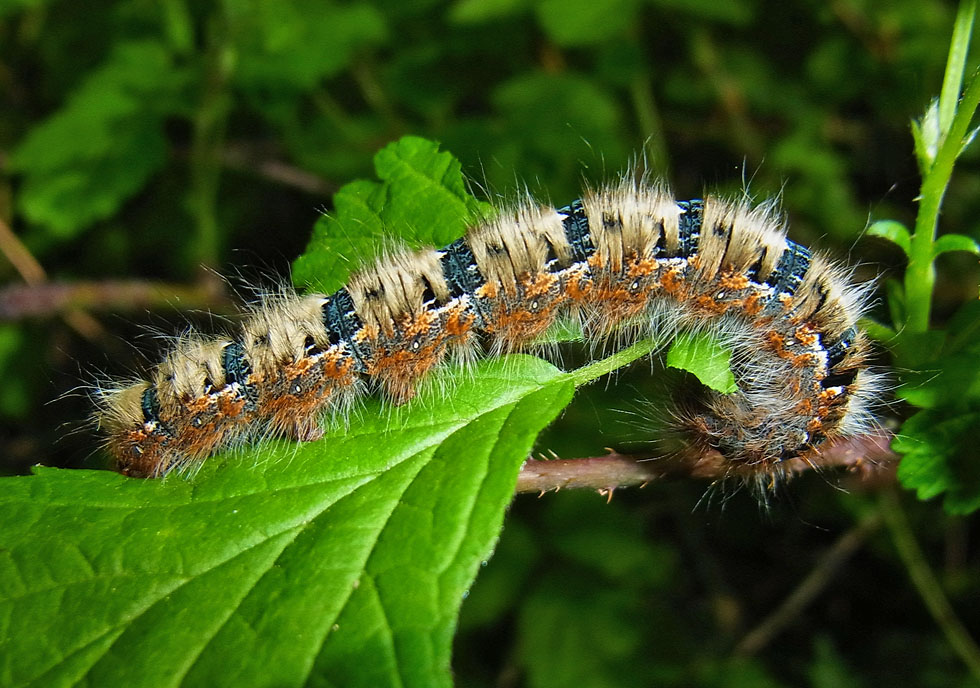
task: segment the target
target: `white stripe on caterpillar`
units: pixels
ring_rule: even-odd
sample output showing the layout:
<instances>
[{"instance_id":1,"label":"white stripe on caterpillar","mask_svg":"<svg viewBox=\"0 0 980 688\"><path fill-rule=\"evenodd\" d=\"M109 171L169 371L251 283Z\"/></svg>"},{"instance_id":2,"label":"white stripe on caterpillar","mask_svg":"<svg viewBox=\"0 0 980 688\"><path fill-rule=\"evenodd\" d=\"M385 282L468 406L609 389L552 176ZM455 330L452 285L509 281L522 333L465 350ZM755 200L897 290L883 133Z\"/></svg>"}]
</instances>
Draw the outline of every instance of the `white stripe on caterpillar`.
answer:
<instances>
[{"instance_id":1,"label":"white stripe on caterpillar","mask_svg":"<svg viewBox=\"0 0 980 688\"><path fill-rule=\"evenodd\" d=\"M733 352L733 369L740 391L727 395L710 392L703 409L678 415L677 422L694 450L716 449L731 463L733 475L755 476L775 470L781 461L813 452L824 440L866 432L874 425L869 410L877 393L877 375L866 368L867 337L856 328L868 290L851 285L846 272L789 240L769 207L753 208L715 198L676 202L663 186L623 180L558 210L529 202L469 229L464 237L442 248L398 253L356 273L345 287L330 295L280 293L255 306L237 336L222 338L183 337L146 381L103 392L96 415L118 470L130 476L151 477L194 464L223 447L269 433L307 441L320 436L323 411L346 406L357 394L376 386L395 404L410 400L419 381L452 353L468 353L483 338L493 353L526 348L560 317L578 317L588 335L597 336L704 329L715 333Z\"/></svg>"}]
</instances>

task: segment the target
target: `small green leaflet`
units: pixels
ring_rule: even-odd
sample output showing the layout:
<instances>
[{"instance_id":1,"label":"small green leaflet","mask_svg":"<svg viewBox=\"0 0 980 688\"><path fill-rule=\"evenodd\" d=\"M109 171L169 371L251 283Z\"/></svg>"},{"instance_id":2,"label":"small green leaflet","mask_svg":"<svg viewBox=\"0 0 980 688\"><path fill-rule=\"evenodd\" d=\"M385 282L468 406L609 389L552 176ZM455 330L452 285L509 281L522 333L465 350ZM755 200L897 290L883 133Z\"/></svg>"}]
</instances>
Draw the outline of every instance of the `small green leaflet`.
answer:
<instances>
[{"instance_id":1,"label":"small green leaflet","mask_svg":"<svg viewBox=\"0 0 980 688\"><path fill-rule=\"evenodd\" d=\"M381 182L359 180L345 185L334 197L335 211L317 221L308 249L293 264L293 279L295 284L330 294L344 285L353 269L382 252L400 246L444 246L461 236L469 223L492 212L491 206L481 202L467 192L460 164L451 154L438 151L438 144L418 137L405 137L379 151L374 158L376 172Z\"/></svg>"},{"instance_id":2,"label":"small green leaflet","mask_svg":"<svg viewBox=\"0 0 980 688\"><path fill-rule=\"evenodd\" d=\"M980 473L977 469L976 430L980 425L980 373L976 365L980 352L976 334L980 327L980 303L974 301L965 305L948 323L948 331L931 331L909 341L902 353L903 360L914 361L917 369L902 371L903 383L896 394L920 410L905 421L892 443L892 448L902 456L897 477L905 488L916 490L919 499L930 499L942 494L946 512L960 514L970 513L980 508Z\"/></svg>"},{"instance_id":3,"label":"small green leaflet","mask_svg":"<svg viewBox=\"0 0 980 688\"><path fill-rule=\"evenodd\" d=\"M980 412L959 413L924 410L917 413L904 423L892 443L892 448L903 456L898 471L898 478L904 487L915 490L919 499L924 501L945 493L943 505L946 511L953 514L968 514L980 508L980 478L976 466L976 432L980 424Z\"/></svg>"},{"instance_id":4,"label":"small green leaflet","mask_svg":"<svg viewBox=\"0 0 980 688\"><path fill-rule=\"evenodd\" d=\"M693 334L689 333L681 333L673 343L666 357L666 366L688 371L694 375L706 386L724 394L732 393L738 390L733 374L730 368L731 350L724 347L714 338L704 333Z\"/></svg>"}]
</instances>

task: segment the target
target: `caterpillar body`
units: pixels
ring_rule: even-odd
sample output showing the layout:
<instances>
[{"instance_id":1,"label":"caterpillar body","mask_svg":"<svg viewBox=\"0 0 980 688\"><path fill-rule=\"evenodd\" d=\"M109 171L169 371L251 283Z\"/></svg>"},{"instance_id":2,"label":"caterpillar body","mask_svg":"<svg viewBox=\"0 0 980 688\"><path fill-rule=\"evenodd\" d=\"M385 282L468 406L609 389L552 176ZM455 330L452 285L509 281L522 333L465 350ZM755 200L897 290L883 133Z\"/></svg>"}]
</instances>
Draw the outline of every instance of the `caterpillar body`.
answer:
<instances>
[{"instance_id":1,"label":"caterpillar body","mask_svg":"<svg viewBox=\"0 0 980 688\"><path fill-rule=\"evenodd\" d=\"M785 228L768 206L754 208L707 195L703 200L676 201L662 185L628 180L586 192L583 198L559 209L528 202L471 227L463 237L442 248L395 253L354 274L345 287L330 295L279 293L254 308L236 336L212 338L183 336L146 380L102 392L96 414L117 469L130 476L154 477L195 464L217 450L253 437L273 434L306 441L320 437L323 412L343 407L372 386L396 404L409 400L427 373L452 355L465 355L482 343L496 353L526 348L561 317L577 318L589 337L705 328L717 334L733 351L733 370L740 390L732 394L709 393L702 409L677 415L678 428L694 448L717 450L731 464L733 476L773 472L788 458L807 456L827 440L861 433L871 428L876 374L867 368L867 337L856 328L868 290L851 285L846 271L786 238Z\"/></svg>"}]
</instances>

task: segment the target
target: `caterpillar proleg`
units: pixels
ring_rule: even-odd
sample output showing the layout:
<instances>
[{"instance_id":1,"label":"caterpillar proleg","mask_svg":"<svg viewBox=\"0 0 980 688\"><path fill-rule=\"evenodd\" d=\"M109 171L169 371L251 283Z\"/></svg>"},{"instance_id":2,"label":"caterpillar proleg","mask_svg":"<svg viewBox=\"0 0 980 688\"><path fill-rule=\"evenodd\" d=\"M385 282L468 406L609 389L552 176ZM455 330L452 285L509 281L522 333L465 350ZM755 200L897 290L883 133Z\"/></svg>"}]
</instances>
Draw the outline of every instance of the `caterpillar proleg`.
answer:
<instances>
[{"instance_id":1,"label":"caterpillar proleg","mask_svg":"<svg viewBox=\"0 0 980 688\"><path fill-rule=\"evenodd\" d=\"M738 474L769 471L788 458L806 456L828 440L870 430L877 375L867 367L867 339L857 326L868 290L851 284L846 270L786 238L785 227L768 206L753 207L712 196L690 201L676 201L662 184L626 180L598 189L559 209L529 201L470 227L463 237L441 248L398 252L356 272L343 288L331 294L280 293L255 306L238 333L216 338L189 336L180 339L146 380L101 393L97 417L118 470L130 476L153 477L196 464L221 448L268 433L306 441L318 438L325 411L344 407L367 390L375 389L395 404L411 400L418 383L435 367L478 346L496 354L526 348L561 318L578 319L587 337L698 329L709 330L733 351L733 371L740 390L731 394L709 393L702 408L677 416L678 429L693 447L719 451Z\"/></svg>"}]
</instances>

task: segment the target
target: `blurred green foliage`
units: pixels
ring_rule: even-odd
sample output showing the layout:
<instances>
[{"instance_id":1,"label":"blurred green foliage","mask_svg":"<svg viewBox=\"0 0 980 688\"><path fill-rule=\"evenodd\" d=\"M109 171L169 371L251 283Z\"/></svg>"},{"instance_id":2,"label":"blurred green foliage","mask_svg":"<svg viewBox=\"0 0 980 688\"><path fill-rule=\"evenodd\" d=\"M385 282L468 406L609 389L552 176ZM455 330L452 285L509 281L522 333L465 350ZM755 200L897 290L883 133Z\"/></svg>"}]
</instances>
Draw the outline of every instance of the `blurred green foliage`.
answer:
<instances>
[{"instance_id":1,"label":"blurred green foliage","mask_svg":"<svg viewBox=\"0 0 980 688\"><path fill-rule=\"evenodd\" d=\"M904 455L897 475L904 486L916 490L920 499L929 499L944 493L944 506L950 513L970 513L980 508L980 474L976 446L976 433L980 424L980 345L974 336L980 324L980 302L967 302L948 324L946 331L931 331L911 342L928 348L929 356L901 374L902 385L897 395L916 407L916 411L903 425L892 446Z\"/></svg>"},{"instance_id":2,"label":"blurred green foliage","mask_svg":"<svg viewBox=\"0 0 980 688\"><path fill-rule=\"evenodd\" d=\"M0 0L0 219L10 226L54 283L146 278L199 289L203 304L214 297L210 270L273 283L301 251L332 193L354 178L370 178L373 154L405 133L434 138L461 160L480 197L496 203L525 189L560 203L636 162L669 179L679 197L697 197L706 188L761 198L779 194L795 239L861 263L858 275L901 274L903 251L877 238L858 241L870 220L891 218L911 227L920 180L908 126L940 89L955 7L939 0L841 0L831 3L683 0L379 0L359 2L304 0L91 0ZM875 532L816 599L762 649L740 654L732 651L822 560L836 538L877 507L873 495L835 492L819 475L794 483L767 515L747 495L708 492L698 484L669 484L617 495L609 506L594 495L561 494L517 499L497 551L465 605L454 663L460 685L939 686L976 685L928 615L889 539ZM102 369L116 377L141 368L135 347L152 360L160 344L136 337L147 327L171 334L210 317L185 311L175 297L113 302L111 318L98 298L59 308L49 294L14 298L6 291L0 301L1 422L5 471L22 473L30 464L81 465L98 440L79 429L87 412L83 388ZM976 449L971 445L976 347L961 305L976 299L976 258L957 252L941 257L933 313L942 333L912 348L943 353L939 359L910 361L902 397L922 408L909 422L936 445L913 445L904 482L925 497L946 493L947 507L965 512L976 506ZM566 456L586 455L643 435L653 412L631 393L656 399L657 390L624 375L615 389L590 389L541 444ZM980 634L980 566L974 518L946 516L935 503L908 504L910 523L967 629ZM980 239L980 173L975 146L961 157L943 206L943 229ZM22 275L3 260L0 278L16 286ZM314 279L334 285L344 268L336 262L327 274ZM901 315L901 294L891 289L890 313ZM957 386L933 382L941 369Z\"/></svg>"}]
</instances>

